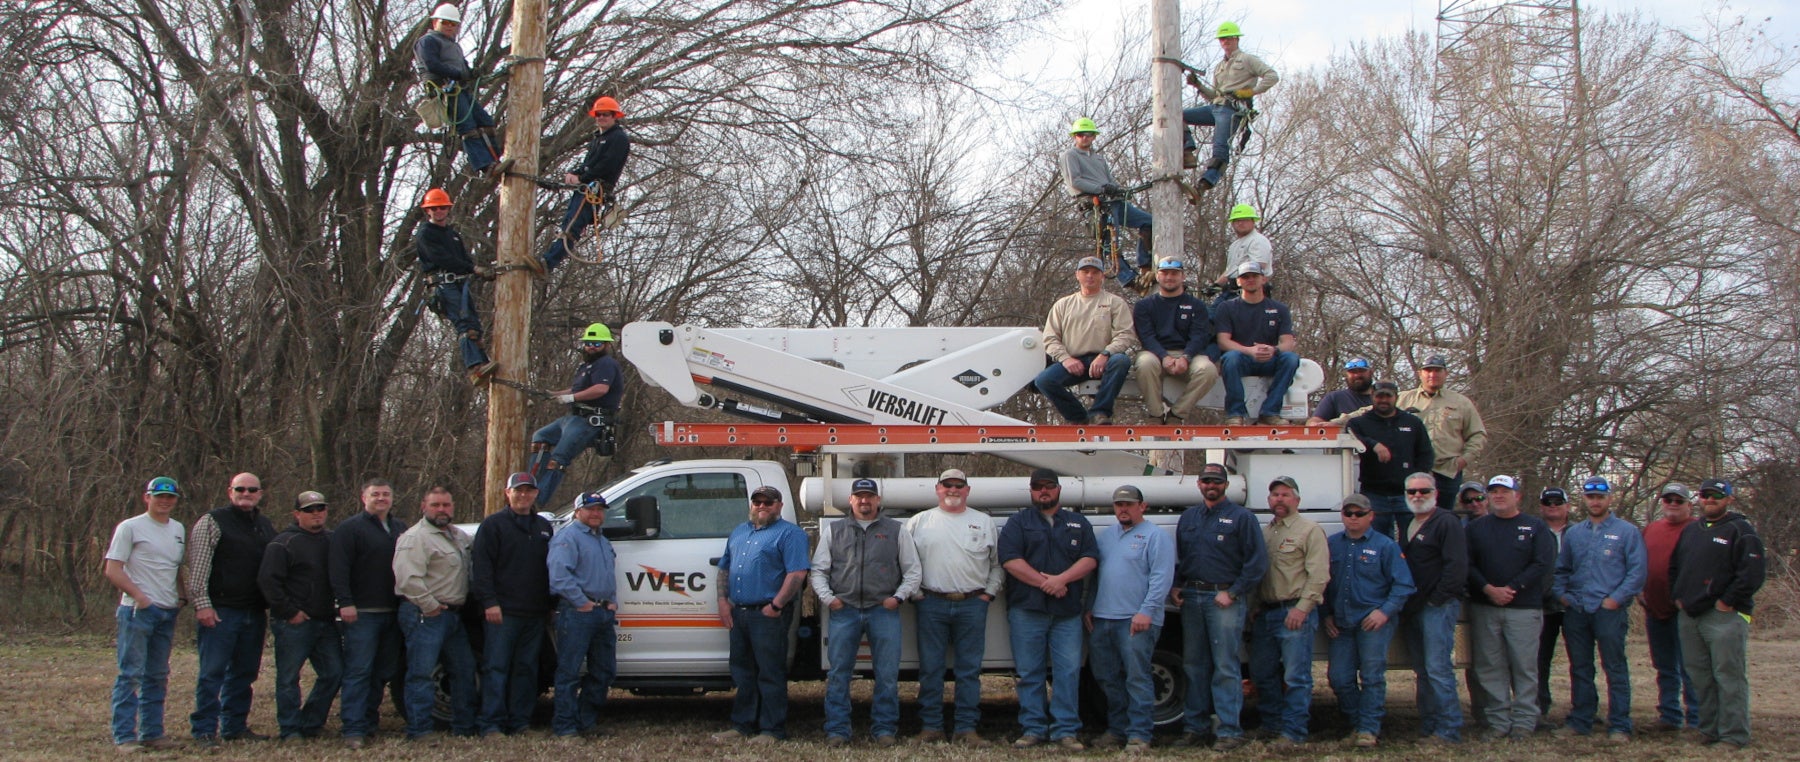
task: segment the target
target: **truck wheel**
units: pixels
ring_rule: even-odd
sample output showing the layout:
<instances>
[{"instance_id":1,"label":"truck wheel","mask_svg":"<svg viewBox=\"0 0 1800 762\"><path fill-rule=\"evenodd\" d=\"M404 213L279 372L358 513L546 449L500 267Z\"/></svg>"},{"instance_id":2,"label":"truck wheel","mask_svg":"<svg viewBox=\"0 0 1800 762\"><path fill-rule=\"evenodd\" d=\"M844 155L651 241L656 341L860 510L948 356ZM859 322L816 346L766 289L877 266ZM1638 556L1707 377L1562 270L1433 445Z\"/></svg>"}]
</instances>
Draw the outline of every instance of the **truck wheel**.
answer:
<instances>
[{"instance_id":1,"label":"truck wheel","mask_svg":"<svg viewBox=\"0 0 1800 762\"><path fill-rule=\"evenodd\" d=\"M1152 714L1154 725L1158 727L1170 727L1181 723L1185 708L1186 679L1182 655L1177 651L1166 650L1159 647L1152 655L1151 673L1154 699Z\"/></svg>"}]
</instances>

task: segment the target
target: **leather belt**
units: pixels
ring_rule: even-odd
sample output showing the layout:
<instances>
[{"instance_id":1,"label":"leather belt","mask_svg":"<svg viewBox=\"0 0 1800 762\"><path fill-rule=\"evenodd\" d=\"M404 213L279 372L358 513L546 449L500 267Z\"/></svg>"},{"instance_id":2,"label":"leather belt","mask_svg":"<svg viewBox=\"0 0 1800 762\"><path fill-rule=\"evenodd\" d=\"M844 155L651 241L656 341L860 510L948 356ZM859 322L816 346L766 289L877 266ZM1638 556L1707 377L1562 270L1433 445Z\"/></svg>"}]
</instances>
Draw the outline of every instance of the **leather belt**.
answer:
<instances>
[{"instance_id":1,"label":"leather belt","mask_svg":"<svg viewBox=\"0 0 1800 762\"><path fill-rule=\"evenodd\" d=\"M979 590L960 592L942 592L929 590L925 590L924 593L929 596L936 597L955 602L977 597L981 595L985 594L985 590Z\"/></svg>"},{"instance_id":2,"label":"leather belt","mask_svg":"<svg viewBox=\"0 0 1800 762\"><path fill-rule=\"evenodd\" d=\"M1183 587L1187 589L1210 591L1226 591L1231 589L1233 583L1218 583L1188 582Z\"/></svg>"},{"instance_id":3,"label":"leather belt","mask_svg":"<svg viewBox=\"0 0 1800 762\"><path fill-rule=\"evenodd\" d=\"M764 607L772 604L772 599L764 601L746 604L734 604L734 608L745 609L754 609L759 610Z\"/></svg>"},{"instance_id":4,"label":"leather belt","mask_svg":"<svg viewBox=\"0 0 1800 762\"><path fill-rule=\"evenodd\" d=\"M1292 598L1278 601L1268 602L1264 604L1267 608L1273 609L1278 608L1294 608L1300 600L1299 598Z\"/></svg>"}]
</instances>

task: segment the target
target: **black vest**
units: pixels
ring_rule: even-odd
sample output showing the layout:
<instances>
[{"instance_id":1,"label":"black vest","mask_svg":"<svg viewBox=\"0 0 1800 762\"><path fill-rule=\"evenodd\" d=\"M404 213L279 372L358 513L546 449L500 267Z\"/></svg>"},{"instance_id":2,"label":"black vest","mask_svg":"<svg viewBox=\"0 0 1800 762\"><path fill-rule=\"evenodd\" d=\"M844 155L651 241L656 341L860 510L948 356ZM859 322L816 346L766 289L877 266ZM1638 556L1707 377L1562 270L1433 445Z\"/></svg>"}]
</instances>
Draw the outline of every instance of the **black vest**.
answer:
<instances>
[{"instance_id":1,"label":"black vest","mask_svg":"<svg viewBox=\"0 0 1800 762\"><path fill-rule=\"evenodd\" d=\"M214 551L208 585L208 595L215 607L249 609L262 609L267 607L257 581L265 548L275 535L271 523L257 510L245 512L228 505L213 510L208 514L220 529L220 535Z\"/></svg>"}]
</instances>

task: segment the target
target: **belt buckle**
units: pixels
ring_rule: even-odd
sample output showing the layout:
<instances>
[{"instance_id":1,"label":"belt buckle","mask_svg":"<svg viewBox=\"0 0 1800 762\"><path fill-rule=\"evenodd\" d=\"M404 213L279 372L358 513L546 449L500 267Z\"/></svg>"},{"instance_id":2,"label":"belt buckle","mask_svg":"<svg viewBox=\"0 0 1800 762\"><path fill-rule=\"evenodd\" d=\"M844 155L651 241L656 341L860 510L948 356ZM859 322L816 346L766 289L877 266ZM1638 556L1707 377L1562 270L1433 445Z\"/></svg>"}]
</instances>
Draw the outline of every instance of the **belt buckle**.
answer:
<instances>
[{"instance_id":1,"label":"belt buckle","mask_svg":"<svg viewBox=\"0 0 1800 762\"><path fill-rule=\"evenodd\" d=\"M968 599L968 594L960 592L952 593L943 594L945 598L953 602L959 602Z\"/></svg>"}]
</instances>

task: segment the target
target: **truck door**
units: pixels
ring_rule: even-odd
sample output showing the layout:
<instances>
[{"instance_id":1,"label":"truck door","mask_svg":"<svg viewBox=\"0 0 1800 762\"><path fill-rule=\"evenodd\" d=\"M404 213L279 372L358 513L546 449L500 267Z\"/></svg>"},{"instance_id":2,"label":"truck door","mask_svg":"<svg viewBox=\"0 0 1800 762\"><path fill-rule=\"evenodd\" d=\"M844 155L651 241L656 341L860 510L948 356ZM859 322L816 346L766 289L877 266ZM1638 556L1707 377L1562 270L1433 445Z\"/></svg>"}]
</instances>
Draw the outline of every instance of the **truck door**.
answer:
<instances>
[{"instance_id":1,"label":"truck door","mask_svg":"<svg viewBox=\"0 0 1800 762\"><path fill-rule=\"evenodd\" d=\"M751 472L721 469L658 476L609 496L609 521L623 520L626 501L639 496L655 497L661 514L661 530L657 537L614 541L621 599L617 622L619 678L689 677L707 675L728 675L729 636L718 620L714 560L720 556L732 529L746 520L752 476Z\"/></svg>"}]
</instances>

